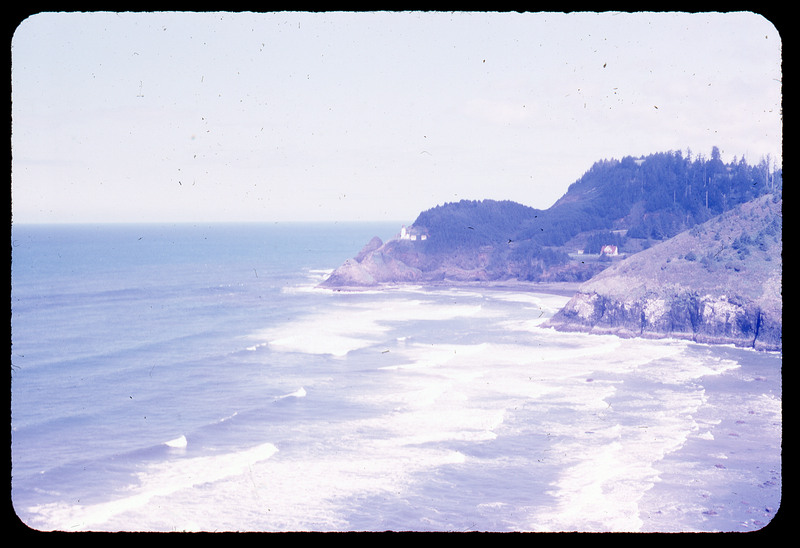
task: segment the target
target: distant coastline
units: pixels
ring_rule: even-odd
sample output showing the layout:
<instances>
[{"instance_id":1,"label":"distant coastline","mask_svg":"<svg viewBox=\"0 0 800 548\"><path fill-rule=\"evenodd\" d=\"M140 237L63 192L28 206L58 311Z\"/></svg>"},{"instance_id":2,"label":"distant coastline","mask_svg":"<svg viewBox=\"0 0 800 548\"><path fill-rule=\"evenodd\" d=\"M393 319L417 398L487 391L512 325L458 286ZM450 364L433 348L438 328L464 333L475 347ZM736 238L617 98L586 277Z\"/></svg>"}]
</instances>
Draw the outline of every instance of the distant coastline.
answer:
<instances>
[{"instance_id":1,"label":"distant coastline","mask_svg":"<svg viewBox=\"0 0 800 548\"><path fill-rule=\"evenodd\" d=\"M360 252L332 272L319 286L337 290L381 289L406 284L428 287L466 287L549 293L570 297L568 304L545 325L557 329L653 338L672 337L714 344L732 344L771 351L782 350L782 171L771 173L767 166L725 165L712 153L712 161L684 159L679 153L598 163L548 211L536 210L510 201L466 201L440 206L421 213L413 225L386 242L375 236Z\"/></svg>"}]
</instances>

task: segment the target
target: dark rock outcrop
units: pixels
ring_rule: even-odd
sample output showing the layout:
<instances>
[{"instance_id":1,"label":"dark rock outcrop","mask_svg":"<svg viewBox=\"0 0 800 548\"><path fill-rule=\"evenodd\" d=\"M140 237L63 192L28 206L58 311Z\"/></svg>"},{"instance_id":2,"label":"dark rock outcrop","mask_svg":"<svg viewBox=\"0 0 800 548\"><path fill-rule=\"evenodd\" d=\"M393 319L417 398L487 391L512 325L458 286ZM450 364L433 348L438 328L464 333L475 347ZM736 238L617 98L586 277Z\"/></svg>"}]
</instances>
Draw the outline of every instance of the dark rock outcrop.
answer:
<instances>
[{"instance_id":1,"label":"dark rock outcrop","mask_svg":"<svg viewBox=\"0 0 800 548\"><path fill-rule=\"evenodd\" d=\"M651 338L671 337L692 340L696 342L714 344L730 344L762 350L778 351L782 349L782 324L779 307L762 308L760 303L734 296L703 294L690 290L679 292L649 293L635 300L604 296L584 289L579 291L564 308L545 325L564 331L579 331Z\"/></svg>"},{"instance_id":2,"label":"dark rock outcrop","mask_svg":"<svg viewBox=\"0 0 800 548\"><path fill-rule=\"evenodd\" d=\"M375 236L370 240L354 258L356 262L362 262L367 255L383 246L383 241L379 237Z\"/></svg>"},{"instance_id":3,"label":"dark rock outcrop","mask_svg":"<svg viewBox=\"0 0 800 548\"><path fill-rule=\"evenodd\" d=\"M320 285L321 287L342 289L372 287L380 284L416 282L422 280L423 276L419 268L409 264L414 262L409 258L404 256L396 249L399 244L407 244L393 239L384 244L379 237L375 237L353 258L347 260L324 281Z\"/></svg>"}]
</instances>

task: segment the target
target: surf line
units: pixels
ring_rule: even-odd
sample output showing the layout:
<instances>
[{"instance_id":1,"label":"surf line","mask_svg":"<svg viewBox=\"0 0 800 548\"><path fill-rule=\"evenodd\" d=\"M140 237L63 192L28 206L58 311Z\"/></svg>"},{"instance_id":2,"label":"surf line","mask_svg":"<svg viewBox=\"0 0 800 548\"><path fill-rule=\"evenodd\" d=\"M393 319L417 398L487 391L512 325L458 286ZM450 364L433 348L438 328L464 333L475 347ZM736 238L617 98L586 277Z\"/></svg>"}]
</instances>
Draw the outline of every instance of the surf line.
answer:
<instances>
[{"instance_id":1,"label":"surf line","mask_svg":"<svg viewBox=\"0 0 800 548\"><path fill-rule=\"evenodd\" d=\"M291 393L280 396L277 397L276 400L288 398L292 397L299 398L306 397L307 393L304 387L300 387L299 389Z\"/></svg>"},{"instance_id":2,"label":"surf line","mask_svg":"<svg viewBox=\"0 0 800 548\"><path fill-rule=\"evenodd\" d=\"M185 436L186 435L182 435L175 439L165 442L165 446L166 445L172 448L186 448L188 442Z\"/></svg>"}]
</instances>

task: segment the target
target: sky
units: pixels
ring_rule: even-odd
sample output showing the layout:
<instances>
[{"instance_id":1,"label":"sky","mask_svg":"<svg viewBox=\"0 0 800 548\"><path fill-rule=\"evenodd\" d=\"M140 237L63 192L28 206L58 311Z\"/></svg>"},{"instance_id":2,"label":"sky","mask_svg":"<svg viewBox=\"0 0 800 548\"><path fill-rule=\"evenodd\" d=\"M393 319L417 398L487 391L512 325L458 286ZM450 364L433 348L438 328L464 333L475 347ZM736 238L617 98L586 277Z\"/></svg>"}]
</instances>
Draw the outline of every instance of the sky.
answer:
<instances>
[{"instance_id":1,"label":"sky","mask_svg":"<svg viewBox=\"0 0 800 548\"><path fill-rule=\"evenodd\" d=\"M597 161L669 151L708 156L717 145L725 162L738 158L756 165L762 158L782 167L781 38L773 23L756 13L485 13L481 12L65 13L34 14L20 23L11 40L12 222L160 222L413 221L422 210L462 199L511 200L545 210Z\"/></svg>"}]
</instances>

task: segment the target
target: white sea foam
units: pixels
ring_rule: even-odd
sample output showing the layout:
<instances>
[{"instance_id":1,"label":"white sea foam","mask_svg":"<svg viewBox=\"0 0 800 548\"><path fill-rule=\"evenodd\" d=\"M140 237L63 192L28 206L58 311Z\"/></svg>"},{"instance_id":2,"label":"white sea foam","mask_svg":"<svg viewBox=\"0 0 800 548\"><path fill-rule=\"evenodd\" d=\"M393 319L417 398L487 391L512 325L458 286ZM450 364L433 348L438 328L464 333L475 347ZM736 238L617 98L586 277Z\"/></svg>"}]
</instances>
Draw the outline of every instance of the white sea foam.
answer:
<instances>
[{"instance_id":1,"label":"white sea foam","mask_svg":"<svg viewBox=\"0 0 800 548\"><path fill-rule=\"evenodd\" d=\"M309 332L299 332L295 334L289 334L273 339L268 343L270 348L274 350L293 352L301 352L313 354L330 354L334 356L341 357L354 350L372 345L375 341L368 339L351 337L330 333L319 332L315 333Z\"/></svg>"},{"instance_id":2,"label":"white sea foam","mask_svg":"<svg viewBox=\"0 0 800 548\"><path fill-rule=\"evenodd\" d=\"M187 444L187 438L183 435L175 439L165 442L165 445L169 446L169 447L178 449L182 448L186 448Z\"/></svg>"},{"instance_id":3,"label":"white sea foam","mask_svg":"<svg viewBox=\"0 0 800 548\"><path fill-rule=\"evenodd\" d=\"M237 416L238 415L238 411L237 411L219 420L219 423L222 423L227 421Z\"/></svg>"},{"instance_id":4,"label":"white sea foam","mask_svg":"<svg viewBox=\"0 0 800 548\"><path fill-rule=\"evenodd\" d=\"M638 371L643 377L655 379L670 384L680 384L709 375L719 375L723 373L741 367L738 363L732 360L715 358L703 360L672 360L669 368L657 363L652 363L641 366Z\"/></svg>"},{"instance_id":5,"label":"white sea foam","mask_svg":"<svg viewBox=\"0 0 800 548\"><path fill-rule=\"evenodd\" d=\"M278 397L278 399L292 398L302 398L307 396L307 392L304 387L300 387L299 389L291 393L283 395Z\"/></svg>"},{"instance_id":6,"label":"white sea foam","mask_svg":"<svg viewBox=\"0 0 800 548\"><path fill-rule=\"evenodd\" d=\"M56 503L30 508L37 516L35 520L45 530L83 531L90 530L130 530L131 526L136 530L135 522L124 521L124 516L148 506L155 498L168 497L180 491L191 491L203 485L220 481L231 476L241 474L255 464L271 457L278 451L272 443L266 443L247 450L216 456L210 456L169 460L153 466L147 471L140 474L141 484L130 487L128 494L112 501L91 505ZM122 516L122 523L117 521ZM142 525L146 530L148 525Z\"/></svg>"},{"instance_id":7,"label":"white sea foam","mask_svg":"<svg viewBox=\"0 0 800 548\"><path fill-rule=\"evenodd\" d=\"M493 498L476 504L477 511L491 513L501 509L518 517L513 527L520 530L638 531L644 526L639 505L644 494L660 481L659 463L693 437L710 440L709 420L699 423L694 415L706 404L705 391L695 381L710 372L730 370L731 362L695 357L674 376L668 375L687 349L686 343L670 341L641 341L602 337L603 345L592 344L601 337L581 334L569 346L560 344L562 334L553 332L548 348L532 349L529 345L492 343L431 345L410 341L394 350L405 365L381 368L372 390L346 393L341 396L383 410L373 416L335 424L312 446L287 458L269 458L276 449L263 445L264 455L242 454L174 461L150 468L130 496L113 503L91 507L56 505L36 509L48 522L74 528L112 530L136 527L149 530L202 529L280 531L352 529L352 503L374 497L404 501L418 489L419 481L441 466L480 467L476 460L448 447L450 443L488 442L522 427L555 440L545 448L530 447L537 457L557 471L546 491L555 503L523 507ZM624 383L664 378L660 389L638 392L628 387L623 409L617 409L613 398L625 387ZM509 422L517 408L526 408L538 416L535 425ZM763 397L759 408L779 413L780 403L775 398ZM486 463L498 462L511 456L504 454L487 457ZM158 506L171 508L169 517L155 510ZM302 388L281 397L298 396L306 391ZM202 503L203 498L214 501L214 510Z\"/></svg>"},{"instance_id":8,"label":"white sea foam","mask_svg":"<svg viewBox=\"0 0 800 548\"><path fill-rule=\"evenodd\" d=\"M349 307L336 307L328 312L309 315L299 319L290 321L277 328L260 333L254 336L267 338L269 347L274 350L302 352L314 354L332 354L336 356L345 356L348 352L377 343L378 337L388 329L378 324L375 319L368 314L359 314Z\"/></svg>"},{"instance_id":9,"label":"white sea foam","mask_svg":"<svg viewBox=\"0 0 800 548\"><path fill-rule=\"evenodd\" d=\"M515 292L496 291L487 293L488 298L498 301L513 302L525 304L530 309L540 310L544 315L551 316L562 308L568 302L570 298L564 296L552 294L521 292Z\"/></svg>"},{"instance_id":10,"label":"white sea foam","mask_svg":"<svg viewBox=\"0 0 800 548\"><path fill-rule=\"evenodd\" d=\"M258 348L267 346L267 343L262 343L254 345L253 345L246 348L246 350L250 351L254 351L258 350Z\"/></svg>"},{"instance_id":11,"label":"white sea foam","mask_svg":"<svg viewBox=\"0 0 800 548\"><path fill-rule=\"evenodd\" d=\"M570 424L546 423L547 428L569 440L553 445L553 454L562 455L564 466L549 493L557 501L549 510L537 512L531 523L531 529L545 531L579 530L584 531L639 531L643 524L638 504L649 488L659 481L658 463L667 455L680 449L691 435L708 439L708 431L701 432L694 416L707 401L703 388L675 390L667 386L663 389L640 394L637 399L626 401L622 413L609 402L604 411L597 415L584 415L584 422ZM588 451L586 442L573 434L585 428L593 440ZM706 368L698 367L694 369L697 378L704 374ZM673 363L662 363L660 367L667 373ZM637 421L630 425L631 417ZM683 374L681 382L687 379Z\"/></svg>"},{"instance_id":12,"label":"white sea foam","mask_svg":"<svg viewBox=\"0 0 800 548\"><path fill-rule=\"evenodd\" d=\"M270 348L274 350L300 352L315 354L330 354L341 357L355 350L368 347L383 340L382 336L390 330L389 322L405 322L413 320L437 320L441 321L461 316L479 315L482 311L481 305L438 305L418 300L403 300L388 302L384 306L366 305L339 305L331 307L325 311L289 321L281 326L254 334L250 338L266 339Z\"/></svg>"},{"instance_id":13,"label":"white sea foam","mask_svg":"<svg viewBox=\"0 0 800 548\"><path fill-rule=\"evenodd\" d=\"M144 494L131 496L117 502L91 507L57 505L36 509L52 523L62 524L57 528L71 530L142 530L169 531L173 530L260 531L331 531L352 529L344 502L354 497L403 497L413 487L415 475L440 466L463 464L466 459L462 452L406 445L407 440L379 439L376 444L364 436L346 436L335 453L322 453L310 450L287 459L254 458L242 455L229 463L220 462L220 458L150 468L142 477Z\"/></svg>"},{"instance_id":14,"label":"white sea foam","mask_svg":"<svg viewBox=\"0 0 800 548\"><path fill-rule=\"evenodd\" d=\"M378 306L373 302L362 304L337 304L323 311L288 321L279 327L256 333L252 337L262 340L266 339L270 348L276 350L317 354L330 354L341 357L353 351L373 345L390 329L388 325L418 320L435 321L444 321L460 317L489 317L502 314L490 310L479 304L475 304L459 292L447 292L449 296L456 295L461 302L452 303L411 298L403 299L387 299ZM418 294L430 297L433 292L419 288ZM529 294L519 294L518 298L529 300L534 297ZM413 288L403 287L403 294L414 293ZM536 301L546 301L549 295ZM253 345L248 349L255 349L260 345ZM386 296L387 292L374 292ZM369 292L358 292L361 296Z\"/></svg>"}]
</instances>

